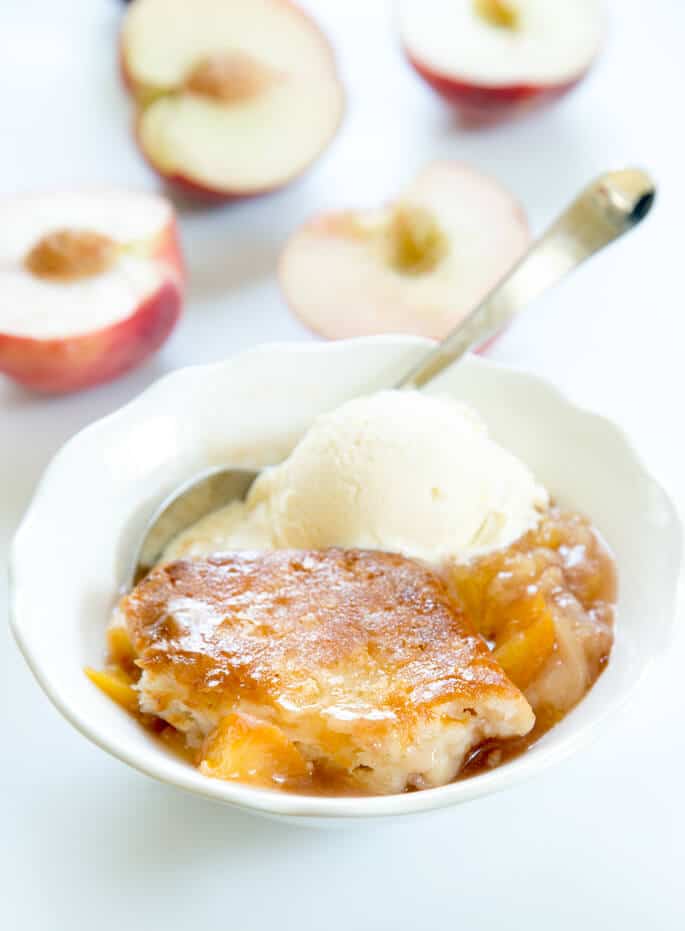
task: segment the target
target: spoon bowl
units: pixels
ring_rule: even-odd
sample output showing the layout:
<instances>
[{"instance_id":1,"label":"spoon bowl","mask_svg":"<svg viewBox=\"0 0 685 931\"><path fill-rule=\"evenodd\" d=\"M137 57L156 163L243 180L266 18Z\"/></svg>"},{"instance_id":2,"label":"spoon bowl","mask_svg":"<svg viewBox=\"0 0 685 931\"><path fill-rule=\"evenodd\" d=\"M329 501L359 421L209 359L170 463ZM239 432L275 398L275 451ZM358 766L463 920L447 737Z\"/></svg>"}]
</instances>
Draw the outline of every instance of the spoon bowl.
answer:
<instances>
[{"instance_id":1,"label":"spoon bowl","mask_svg":"<svg viewBox=\"0 0 685 931\"><path fill-rule=\"evenodd\" d=\"M260 471L247 469L218 467L210 469L183 484L164 500L152 517L137 555L132 573L134 585L144 577L159 561L166 546L181 532L208 514L219 509L234 500L242 500Z\"/></svg>"}]
</instances>

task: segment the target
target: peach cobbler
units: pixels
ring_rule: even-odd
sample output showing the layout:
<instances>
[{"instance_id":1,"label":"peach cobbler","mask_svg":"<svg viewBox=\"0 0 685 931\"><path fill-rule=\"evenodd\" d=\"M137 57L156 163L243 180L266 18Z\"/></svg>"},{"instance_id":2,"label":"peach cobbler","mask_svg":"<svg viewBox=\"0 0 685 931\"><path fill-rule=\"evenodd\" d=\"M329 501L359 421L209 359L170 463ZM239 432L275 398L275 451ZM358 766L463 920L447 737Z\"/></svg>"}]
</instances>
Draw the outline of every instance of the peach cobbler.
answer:
<instances>
[{"instance_id":1,"label":"peach cobbler","mask_svg":"<svg viewBox=\"0 0 685 931\"><path fill-rule=\"evenodd\" d=\"M300 792L384 794L435 787L495 766L525 750L577 704L600 675L612 648L616 572L609 552L587 518L556 508L525 466L491 440L474 413L446 400L392 391L348 404L316 422L285 463L261 474L245 500L206 517L170 544L162 561L120 601L108 630L109 657L104 671L87 670L93 681L210 777ZM382 502L367 498L388 455L399 456L393 467L405 473L396 490L388 473ZM421 443L415 416L427 415ZM317 476L308 501L297 499ZM415 444L401 448L401 439L407 432Z\"/></svg>"}]
</instances>

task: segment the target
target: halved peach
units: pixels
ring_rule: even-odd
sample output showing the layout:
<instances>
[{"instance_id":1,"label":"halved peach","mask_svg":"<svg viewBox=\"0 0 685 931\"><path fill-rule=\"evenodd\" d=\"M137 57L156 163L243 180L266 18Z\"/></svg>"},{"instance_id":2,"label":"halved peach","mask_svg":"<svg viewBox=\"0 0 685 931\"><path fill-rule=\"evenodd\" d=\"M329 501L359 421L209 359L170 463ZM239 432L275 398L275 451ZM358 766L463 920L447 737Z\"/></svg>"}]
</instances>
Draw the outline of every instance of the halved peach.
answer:
<instances>
[{"instance_id":1,"label":"halved peach","mask_svg":"<svg viewBox=\"0 0 685 931\"><path fill-rule=\"evenodd\" d=\"M155 195L114 191L88 191L19 197L0 202L0 371L30 388L49 393L64 393L107 381L140 364L164 343L178 319L182 308L184 272L173 209L168 201Z\"/></svg>"},{"instance_id":2,"label":"halved peach","mask_svg":"<svg viewBox=\"0 0 685 931\"><path fill-rule=\"evenodd\" d=\"M126 13L121 38L121 62L124 79L137 104L136 138L145 157L159 174L188 191L220 200L261 193L284 185L305 170L327 146L338 129L344 106L344 96L331 47L316 25L290 1L280 0L134 0Z\"/></svg>"},{"instance_id":3,"label":"halved peach","mask_svg":"<svg viewBox=\"0 0 685 931\"><path fill-rule=\"evenodd\" d=\"M458 162L436 162L425 168L394 202L380 209L333 212L314 217L290 238L281 256L279 276L288 305L306 326L323 336L334 339L389 332L411 333L440 339L467 315L524 253L530 240L525 214L519 202L495 180Z\"/></svg>"},{"instance_id":4,"label":"halved peach","mask_svg":"<svg viewBox=\"0 0 685 931\"><path fill-rule=\"evenodd\" d=\"M496 119L545 100L560 96L578 83L587 72L599 51L604 30L604 11L600 0L500 0L400 0L398 16L402 42L409 60L416 70L434 89L472 121Z\"/></svg>"}]
</instances>

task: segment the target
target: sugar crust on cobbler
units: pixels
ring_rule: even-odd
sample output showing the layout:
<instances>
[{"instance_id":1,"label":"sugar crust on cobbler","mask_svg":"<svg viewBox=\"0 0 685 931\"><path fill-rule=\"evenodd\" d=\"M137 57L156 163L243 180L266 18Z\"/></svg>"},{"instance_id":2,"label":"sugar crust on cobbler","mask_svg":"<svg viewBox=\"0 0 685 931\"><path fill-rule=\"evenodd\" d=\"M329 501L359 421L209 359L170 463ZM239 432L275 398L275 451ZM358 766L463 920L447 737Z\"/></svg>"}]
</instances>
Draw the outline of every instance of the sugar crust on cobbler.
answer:
<instances>
[{"instance_id":1,"label":"sugar crust on cobbler","mask_svg":"<svg viewBox=\"0 0 685 931\"><path fill-rule=\"evenodd\" d=\"M137 686L141 710L166 720L198 748L201 769L211 775L208 744L221 721L238 713L242 729L261 726L274 750L300 753L311 775L318 767L341 774L362 792L386 793L445 784L457 775L471 749L486 739L522 736L532 728L535 717L525 697L509 679L453 600L443 580L430 569L400 555L369 551L331 549L320 551L239 552L165 564L155 569L121 602L118 620L129 629L141 675Z\"/></svg>"}]
</instances>

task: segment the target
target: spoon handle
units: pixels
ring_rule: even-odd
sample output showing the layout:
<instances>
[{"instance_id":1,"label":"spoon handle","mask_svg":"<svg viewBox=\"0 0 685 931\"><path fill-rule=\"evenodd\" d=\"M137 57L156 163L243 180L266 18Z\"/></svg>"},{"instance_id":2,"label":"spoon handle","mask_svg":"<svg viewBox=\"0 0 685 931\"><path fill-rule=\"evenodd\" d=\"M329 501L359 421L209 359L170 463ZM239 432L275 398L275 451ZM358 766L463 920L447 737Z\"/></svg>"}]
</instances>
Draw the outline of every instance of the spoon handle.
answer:
<instances>
[{"instance_id":1,"label":"spoon handle","mask_svg":"<svg viewBox=\"0 0 685 931\"><path fill-rule=\"evenodd\" d=\"M397 388L420 388L457 360L475 345L482 344L516 316L518 312L589 257L638 224L649 213L655 197L655 186L648 174L636 169L625 169L604 174L593 181L533 245L513 269L468 316L413 369L398 383Z\"/></svg>"}]
</instances>

